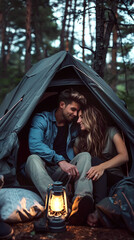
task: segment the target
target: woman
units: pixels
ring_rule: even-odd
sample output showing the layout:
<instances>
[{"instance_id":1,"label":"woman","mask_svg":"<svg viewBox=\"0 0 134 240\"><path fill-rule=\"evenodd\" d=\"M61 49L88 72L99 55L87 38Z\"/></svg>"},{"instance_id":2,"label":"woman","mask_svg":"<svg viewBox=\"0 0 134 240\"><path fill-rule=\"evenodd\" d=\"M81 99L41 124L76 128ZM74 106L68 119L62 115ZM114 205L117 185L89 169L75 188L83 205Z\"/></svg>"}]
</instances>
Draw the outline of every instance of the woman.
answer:
<instances>
[{"instance_id":1,"label":"woman","mask_svg":"<svg viewBox=\"0 0 134 240\"><path fill-rule=\"evenodd\" d=\"M108 179L108 185L110 186L122 179L124 175L121 166L129 161L127 149L124 142L122 137L119 131L116 127L108 127L105 119L102 114L95 106L90 106L84 110L79 112L78 119L77 123L79 124L81 129L81 133L79 137L75 140L74 148L75 154L85 151L87 151L91 154L92 158L92 167L88 170L87 174L87 178L92 180L97 183L98 180L104 175L107 169ZM96 219L96 215L91 217L93 218L88 217L88 224L94 226L94 216ZM95 165L96 157L100 158L103 161L99 164ZM104 184L103 186L99 187L100 191L104 188Z\"/></svg>"}]
</instances>

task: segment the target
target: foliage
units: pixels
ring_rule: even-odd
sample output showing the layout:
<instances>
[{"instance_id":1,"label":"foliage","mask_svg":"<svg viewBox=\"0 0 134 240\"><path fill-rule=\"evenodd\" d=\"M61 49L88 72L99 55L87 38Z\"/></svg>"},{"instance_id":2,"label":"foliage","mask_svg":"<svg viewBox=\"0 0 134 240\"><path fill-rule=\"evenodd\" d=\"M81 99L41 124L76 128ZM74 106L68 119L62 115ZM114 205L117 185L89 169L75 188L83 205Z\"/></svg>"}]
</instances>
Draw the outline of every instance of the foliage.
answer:
<instances>
[{"instance_id":1,"label":"foliage","mask_svg":"<svg viewBox=\"0 0 134 240\"><path fill-rule=\"evenodd\" d=\"M31 64L35 63L39 60L45 57L50 56L57 52L61 49L61 41L65 42L64 43L65 50L68 44L70 52L75 56L83 60L89 65L94 67L95 57L98 54L101 60L100 53L98 49L98 43L97 39L99 26L96 28L96 13L98 5L96 7L96 1L82 0L30 0L32 4L31 27ZM102 71L104 71L104 79L116 92L120 98L124 99L131 114L134 115L134 98L134 80L133 54L133 29L134 25L133 20L134 5L132 0L103 0L98 1L102 8L103 18L103 22L101 22L104 32L101 36L102 43L105 54L102 50L103 62L97 61L96 62L102 65ZM0 84L0 102L2 101L6 93L13 89L22 78L25 73L26 41L26 4L27 0L0 0L0 34L1 38L0 45L1 50L0 55L0 73L1 77ZM112 15L114 18L114 28L112 28ZM111 28L109 36L105 33ZM67 5L67 11L64 10ZM85 30L84 27L84 20L85 22ZM116 34L116 39L113 38Z\"/></svg>"},{"instance_id":2,"label":"foliage","mask_svg":"<svg viewBox=\"0 0 134 240\"><path fill-rule=\"evenodd\" d=\"M126 107L132 116L134 117L134 89L132 93L128 95L128 93L127 95L125 91L122 86L123 85L118 85L117 90L118 88L117 92L117 96L118 94L119 98L123 100L126 106Z\"/></svg>"},{"instance_id":3,"label":"foliage","mask_svg":"<svg viewBox=\"0 0 134 240\"><path fill-rule=\"evenodd\" d=\"M26 49L25 51L26 43L26 1L24 0L12 1L14 0L6 0L4 1L0 0L0 12L1 16L0 29L1 42L0 47L1 45L0 65L2 66L0 69L1 80L0 83L0 102L2 101L5 95L15 87L25 74L25 55ZM32 35L31 49L32 63L33 64L44 57L49 56L55 53L59 49L51 45L58 37L59 33L58 25L54 19L53 13L48 0L41 0L37 1L31 0L33 4L32 11L31 31ZM37 51L36 45L37 41L37 37L39 37L39 42L38 46L39 48L39 56L37 56ZM36 8L34 7L36 2ZM36 16L34 15L36 11ZM36 30L37 27L38 33Z\"/></svg>"}]
</instances>

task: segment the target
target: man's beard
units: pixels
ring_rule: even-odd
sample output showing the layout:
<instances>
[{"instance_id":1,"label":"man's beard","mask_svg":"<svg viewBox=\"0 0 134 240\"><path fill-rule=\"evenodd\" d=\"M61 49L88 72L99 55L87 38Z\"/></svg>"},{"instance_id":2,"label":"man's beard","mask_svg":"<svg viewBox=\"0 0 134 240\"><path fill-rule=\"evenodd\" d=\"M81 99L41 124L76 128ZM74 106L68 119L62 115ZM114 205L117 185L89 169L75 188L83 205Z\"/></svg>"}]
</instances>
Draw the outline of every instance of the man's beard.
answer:
<instances>
[{"instance_id":1,"label":"man's beard","mask_svg":"<svg viewBox=\"0 0 134 240\"><path fill-rule=\"evenodd\" d=\"M73 116L75 117L72 116L70 119L70 115L64 115L63 113L64 120L69 123L76 121L77 121L77 117Z\"/></svg>"}]
</instances>

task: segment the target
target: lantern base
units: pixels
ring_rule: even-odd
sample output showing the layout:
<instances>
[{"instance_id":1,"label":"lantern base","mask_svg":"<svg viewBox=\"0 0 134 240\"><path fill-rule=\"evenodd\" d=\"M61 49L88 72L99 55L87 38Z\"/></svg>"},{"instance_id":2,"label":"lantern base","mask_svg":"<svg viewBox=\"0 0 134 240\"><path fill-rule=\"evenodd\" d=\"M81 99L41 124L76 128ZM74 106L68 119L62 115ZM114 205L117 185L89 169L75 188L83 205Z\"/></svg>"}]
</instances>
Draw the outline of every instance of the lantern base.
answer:
<instances>
[{"instance_id":1,"label":"lantern base","mask_svg":"<svg viewBox=\"0 0 134 240\"><path fill-rule=\"evenodd\" d=\"M57 218L51 218L53 219L48 219L48 230L51 232L62 232L66 231L66 229L65 220L64 220L60 218L61 219Z\"/></svg>"}]
</instances>

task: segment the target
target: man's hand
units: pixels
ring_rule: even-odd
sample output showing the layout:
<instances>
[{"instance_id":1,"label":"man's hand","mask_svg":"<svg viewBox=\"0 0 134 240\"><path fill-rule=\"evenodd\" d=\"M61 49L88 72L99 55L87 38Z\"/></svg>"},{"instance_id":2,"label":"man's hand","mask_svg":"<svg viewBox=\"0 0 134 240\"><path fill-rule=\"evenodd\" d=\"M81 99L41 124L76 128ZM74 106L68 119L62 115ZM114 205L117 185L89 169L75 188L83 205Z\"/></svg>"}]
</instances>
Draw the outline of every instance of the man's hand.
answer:
<instances>
[{"instance_id":1,"label":"man's hand","mask_svg":"<svg viewBox=\"0 0 134 240\"><path fill-rule=\"evenodd\" d=\"M76 166L67 162L68 161L62 160L64 161L60 161L58 164L62 170L68 174L69 175L73 177L75 177L79 178L79 172Z\"/></svg>"}]
</instances>

